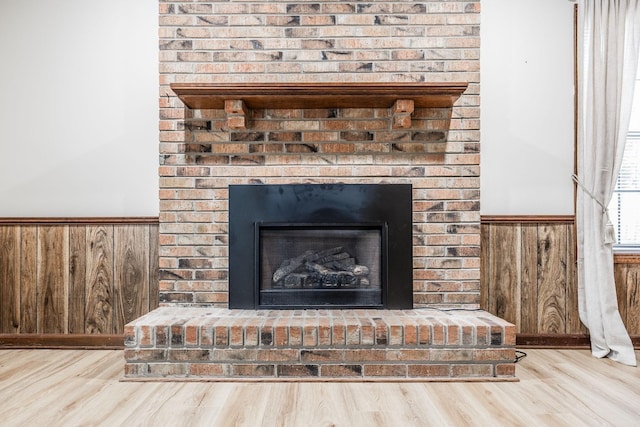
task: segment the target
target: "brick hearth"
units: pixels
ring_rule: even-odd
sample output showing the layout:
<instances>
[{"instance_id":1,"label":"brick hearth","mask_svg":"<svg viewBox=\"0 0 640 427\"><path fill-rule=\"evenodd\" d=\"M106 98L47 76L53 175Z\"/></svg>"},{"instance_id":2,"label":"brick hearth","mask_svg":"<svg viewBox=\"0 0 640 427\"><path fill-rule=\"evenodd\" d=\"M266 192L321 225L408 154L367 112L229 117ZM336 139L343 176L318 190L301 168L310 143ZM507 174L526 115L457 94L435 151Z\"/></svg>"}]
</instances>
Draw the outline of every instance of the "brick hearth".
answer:
<instances>
[{"instance_id":1,"label":"brick hearth","mask_svg":"<svg viewBox=\"0 0 640 427\"><path fill-rule=\"evenodd\" d=\"M186 379L201 380L345 380L376 381L497 379L513 381L515 373L515 327L484 311L423 309L407 310L285 310L263 311L194 307L164 307L156 310L126 326L125 377L130 380Z\"/></svg>"}]
</instances>

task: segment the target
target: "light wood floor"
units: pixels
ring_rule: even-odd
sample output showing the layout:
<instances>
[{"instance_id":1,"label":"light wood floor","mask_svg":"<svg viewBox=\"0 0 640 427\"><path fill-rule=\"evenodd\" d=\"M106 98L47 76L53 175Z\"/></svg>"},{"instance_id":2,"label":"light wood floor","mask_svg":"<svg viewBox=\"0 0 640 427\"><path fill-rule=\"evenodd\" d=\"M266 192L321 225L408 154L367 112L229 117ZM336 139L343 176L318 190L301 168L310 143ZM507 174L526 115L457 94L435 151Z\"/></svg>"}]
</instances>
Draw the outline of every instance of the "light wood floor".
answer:
<instances>
[{"instance_id":1,"label":"light wood floor","mask_svg":"<svg viewBox=\"0 0 640 427\"><path fill-rule=\"evenodd\" d=\"M122 351L99 350L0 350L0 426L300 426L581 426L585 425L640 426L640 369L593 358L587 350L526 350L529 355L517 364L518 383L183 383L162 382L148 383L120 382L124 364Z\"/></svg>"}]
</instances>

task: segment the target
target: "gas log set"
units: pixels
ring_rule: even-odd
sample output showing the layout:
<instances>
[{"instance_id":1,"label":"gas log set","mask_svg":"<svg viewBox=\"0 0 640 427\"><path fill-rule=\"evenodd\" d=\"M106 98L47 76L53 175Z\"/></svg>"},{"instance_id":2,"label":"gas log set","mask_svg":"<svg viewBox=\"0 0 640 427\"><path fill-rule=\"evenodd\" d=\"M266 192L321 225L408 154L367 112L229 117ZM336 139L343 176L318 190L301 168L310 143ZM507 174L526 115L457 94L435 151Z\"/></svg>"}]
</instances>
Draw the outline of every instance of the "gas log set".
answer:
<instances>
[{"instance_id":1,"label":"gas log set","mask_svg":"<svg viewBox=\"0 0 640 427\"><path fill-rule=\"evenodd\" d=\"M357 264L357 260L340 246L318 251L307 251L300 255L293 258L285 259L273 274L273 288L366 288L370 286L370 281L368 277L369 270L367 266Z\"/></svg>"}]
</instances>

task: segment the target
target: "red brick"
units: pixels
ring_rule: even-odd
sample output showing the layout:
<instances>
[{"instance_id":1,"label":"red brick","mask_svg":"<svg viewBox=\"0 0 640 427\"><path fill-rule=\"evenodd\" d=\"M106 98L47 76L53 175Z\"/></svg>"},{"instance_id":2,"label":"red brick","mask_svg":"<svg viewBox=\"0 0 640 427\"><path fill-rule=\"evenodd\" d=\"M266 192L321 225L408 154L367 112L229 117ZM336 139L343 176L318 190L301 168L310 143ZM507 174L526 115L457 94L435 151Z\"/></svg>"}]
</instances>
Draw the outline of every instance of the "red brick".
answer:
<instances>
[{"instance_id":1,"label":"red brick","mask_svg":"<svg viewBox=\"0 0 640 427\"><path fill-rule=\"evenodd\" d=\"M318 331L318 346L328 346L332 344L332 335L331 326L328 318L324 317L319 318Z\"/></svg>"},{"instance_id":2,"label":"red brick","mask_svg":"<svg viewBox=\"0 0 640 427\"><path fill-rule=\"evenodd\" d=\"M407 377L407 365L398 365L386 364L382 365L372 364L364 364L364 376L367 377L383 376L386 377Z\"/></svg>"},{"instance_id":3,"label":"red brick","mask_svg":"<svg viewBox=\"0 0 640 427\"><path fill-rule=\"evenodd\" d=\"M197 325L186 325L185 328L185 336L184 334L185 345L189 346L193 346L198 345L198 329Z\"/></svg>"},{"instance_id":4,"label":"red brick","mask_svg":"<svg viewBox=\"0 0 640 427\"><path fill-rule=\"evenodd\" d=\"M305 347L318 345L318 330L317 326L313 325L303 325L303 344Z\"/></svg>"},{"instance_id":5,"label":"red brick","mask_svg":"<svg viewBox=\"0 0 640 427\"><path fill-rule=\"evenodd\" d=\"M364 323L360 326L361 338L361 345L373 345L375 342L375 325L371 324L364 324Z\"/></svg>"},{"instance_id":6,"label":"red brick","mask_svg":"<svg viewBox=\"0 0 640 427\"><path fill-rule=\"evenodd\" d=\"M317 377L319 374L319 365L277 365L277 373L278 377Z\"/></svg>"},{"instance_id":7,"label":"red brick","mask_svg":"<svg viewBox=\"0 0 640 427\"><path fill-rule=\"evenodd\" d=\"M141 325L138 330L139 332L139 340L138 344L141 346L150 346L154 345L153 340L154 336L153 335L153 327L146 325ZM126 330L125 333L126 335Z\"/></svg>"},{"instance_id":8,"label":"red brick","mask_svg":"<svg viewBox=\"0 0 640 427\"><path fill-rule=\"evenodd\" d=\"M362 365L354 364L349 365L320 365L320 377L362 377Z\"/></svg>"},{"instance_id":9,"label":"red brick","mask_svg":"<svg viewBox=\"0 0 640 427\"><path fill-rule=\"evenodd\" d=\"M449 365L439 364L412 364L408 366L408 376L411 377L429 378L440 377L450 377L450 369Z\"/></svg>"},{"instance_id":10,"label":"red brick","mask_svg":"<svg viewBox=\"0 0 640 427\"><path fill-rule=\"evenodd\" d=\"M343 350L302 350L300 353L300 360L303 362L338 362L343 360Z\"/></svg>"},{"instance_id":11,"label":"red brick","mask_svg":"<svg viewBox=\"0 0 640 427\"><path fill-rule=\"evenodd\" d=\"M303 338L303 329L301 325L290 325L289 330L289 345L292 346L301 346L303 343L302 336Z\"/></svg>"},{"instance_id":12,"label":"red brick","mask_svg":"<svg viewBox=\"0 0 640 427\"><path fill-rule=\"evenodd\" d=\"M288 318L278 318L275 324L274 331L274 345L277 347L284 347L288 345L289 341L289 337Z\"/></svg>"},{"instance_id":13,"label":"red brick","mask_svg":"<svg viewBox=\"0 0 640 427\"><path fill-rule=\"evenodd\" d=\"M230 366L231 376L244 377L273 377L275 374L275 366L268 364L232 364Z\"/></svg>"},{"instance_id":14,"label":"red brick","mask_svg":"<svg viewBox=\"0 0 640 427\"><path fill-rule=\"evenodd\" d=\"M451 367L452 377L493 377L493 366L489 364L466 364L464 365L454 365Z\"/></svg>"},{"instance_id":15,"label":"red brick","mask_svg":"<svg viewBox=\"0 0 640 427\"><path fill-rule=\"evenodd\" d=\"M346 329L345 325L337 322L341 322L341 319L334 319L331 327L332 345L337 346L344 346L346 343L346 339L345 332L346 334Z\"/></svg>"},{"instance_id":16,"label":"red brick","mask_svg":"<svg viewBox=\"0 0 640 427\"><path fill-rule=\"evenodd\" d=\"M347 362L360 362L383 361L387 361L387 354L386 350L382 349L349 349L344 351L344 360Z\"/></svg>"},{"instance_id":17,"label":"red brick","mask_svg":"<svg viewBox=\"0 0 640 427\"><path fill-rule=\"evenodd\" d=\"M511 377L515 376L516 368L515 364L498 364L495 368L497 378L498 377Z\"/></svg>"},{"instance_id":18,"label":"red brick","mask_svg":"<svg viewBox=\"0 0 640 427\"><path fill-rule=\"evenodd\" d=\"M148 370L149 376L154 377L181 377L185 376L188 371L188 364L184 363L172 363L148 363Z\"/></svg>"},{"instance_id":19,"label":"red brick","mask_svg":"<svg viewBox=\"0 0 640 427\"><path fill-rule=\"evenodd\" d=\"M189 366L189 376L210 377L217 377L226 375L225 370L225 366L220 364L206 363L191 363Z\"/></svg>"},{"instance_id":20,"label":"red brick","mask_svg":"<svg viewBox=\"0 0 640 427\"><path fill-rule=\"evenodd\" d=\"M256 356L256 360L262 362L270 361L275 362L298 362L301 360L300 355L300 351L296 349L261 349L257 351Z\"/></svg>"}]
</instances>

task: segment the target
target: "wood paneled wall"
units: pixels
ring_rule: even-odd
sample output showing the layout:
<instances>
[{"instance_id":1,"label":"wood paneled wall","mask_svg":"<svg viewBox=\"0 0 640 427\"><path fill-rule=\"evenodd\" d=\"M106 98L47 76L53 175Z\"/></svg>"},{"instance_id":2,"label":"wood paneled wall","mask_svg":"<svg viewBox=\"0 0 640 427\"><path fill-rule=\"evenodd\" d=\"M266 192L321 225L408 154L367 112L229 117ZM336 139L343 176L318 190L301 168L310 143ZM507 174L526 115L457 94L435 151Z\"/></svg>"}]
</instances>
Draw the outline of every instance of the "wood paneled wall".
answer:
<instances>
[{"instance_id":1,"label":"wood paneled wall","mask_svg":"<svg viewBox=\"0 0 640 427\"><path fill-rule=\"evenodd\" d=\"M124 221L61 222L21 223L0 223L0 334L121 334L126 323L158 306L158 221Z\"/></svg>"},{"instance_id":2,"label":"wood paneled wall","mask_svg":"<svg viewBox=\"0 0 640 427\"><path fill-rule=\"evenodd\" d=\"M580 322L578 312L576 257L576 241L574 223L561 219L556 221L542 222L517 221L495 222L483 222L481 229L481 307L515 324L519 334L555 334L562 335L587 334L588 330ZM628 259L625 263L624 258L615 264L616 283L618 294L619 310L630 335L640 335L640 265L635 259Z\"/></svg>"},{"instance_id":3,"label":"wood paneled wall","mask_svg":"<svg viewBox=\"0 0 640 427\"><path fill-rule=\"evenodd\" d=\"M123 334L123 325L158 306L158 220L138 223L95 221L86 223L0 223L0 335L96 335ZM481 303L483 308L515 324L519 334L570 335L589 333L578 319L574 227L572 222L563 221L511 222L483 222L481 229ZM640 336L640 256L617 256L615 267L619 309L630 335Z\"/></svg>"}]
</instances>

